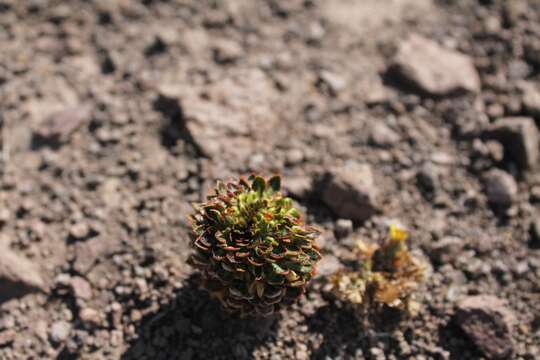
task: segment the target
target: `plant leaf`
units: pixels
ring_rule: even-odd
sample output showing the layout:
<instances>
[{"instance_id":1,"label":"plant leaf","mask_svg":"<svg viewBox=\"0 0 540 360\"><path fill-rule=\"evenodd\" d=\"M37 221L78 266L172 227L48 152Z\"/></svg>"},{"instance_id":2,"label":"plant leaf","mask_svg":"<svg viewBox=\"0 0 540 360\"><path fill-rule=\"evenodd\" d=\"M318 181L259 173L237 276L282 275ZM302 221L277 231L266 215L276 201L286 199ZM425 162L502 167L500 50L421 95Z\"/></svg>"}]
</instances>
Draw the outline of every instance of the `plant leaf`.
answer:
<instances>
[{"instance_id":1,"label":"plant leaf","mask_svg":"<svg viewBox=\"0 0 540 360\"><path fill-rule=\"evenodd\" d=\"M279 192L281 187L281 177L277 175L275 175L269 179L268 183L273 192Z\"/></svg>"},{"instance_id":2,"label":"plant leaf","mask_svg":"<svg viewBox=\"0 0 540 360\"><path fill-rule=\"evenodd\" d=\"M265 180L261 177L260 176L256 176L253 181L252 184L252 189L257 192L259 193L263 193L264 192L266 188L266 184Z\"/></svg>"}]
</instances>

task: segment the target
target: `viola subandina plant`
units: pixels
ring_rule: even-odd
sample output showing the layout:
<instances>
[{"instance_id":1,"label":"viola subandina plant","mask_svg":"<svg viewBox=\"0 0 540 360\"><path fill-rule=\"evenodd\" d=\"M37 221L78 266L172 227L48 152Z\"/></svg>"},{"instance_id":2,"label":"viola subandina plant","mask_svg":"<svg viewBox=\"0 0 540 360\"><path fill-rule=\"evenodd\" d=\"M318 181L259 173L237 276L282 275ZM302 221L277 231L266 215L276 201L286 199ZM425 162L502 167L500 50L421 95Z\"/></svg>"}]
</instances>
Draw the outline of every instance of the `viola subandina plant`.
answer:
<instances>
[{"instance_id":1,"label":"viola subandina plant","mask_svg":"<svg viewBox=\"0 0 540 360\"><path fill-rule=\"evenodd\" d=\"M355 249L359 257L358 261L359 271L346 270L337 272L331 278L335 295L340 299L356 305L361 309L360 313L373 312L382 305L400 309L413 314L419 305L414 301L414 292L424 277L425 265L411 255L405 243L408 236L407 232L392 224L389 232L388 239L381 245L376 244L368 245L362 241L358 241Z\"/></svg>"},{"instance_id":2,"label":"viola subandina plant","mask_svg":"<svg viewBox=\"0 0 540 360\"><path fill-rule=\"evenodd\" d=\"M290 304L303 294L306 285L315 273L316 264L321 258L320 252L314 241L319 233L316 229L306 226L298 210L294 207L291 199L281 194L281 178L277 175L267 180L259 176L252 175L247 179L241 178L236 182L218 182L213 194L209 195L204 203L194 204L195 213L191 217L193 233L192 243L196 251L190 259L191 264L202 271L204 281L203 285L210 294L219 300L227 310L245 316L269 316L282 306Z\"/></svg>"}]
</instances>

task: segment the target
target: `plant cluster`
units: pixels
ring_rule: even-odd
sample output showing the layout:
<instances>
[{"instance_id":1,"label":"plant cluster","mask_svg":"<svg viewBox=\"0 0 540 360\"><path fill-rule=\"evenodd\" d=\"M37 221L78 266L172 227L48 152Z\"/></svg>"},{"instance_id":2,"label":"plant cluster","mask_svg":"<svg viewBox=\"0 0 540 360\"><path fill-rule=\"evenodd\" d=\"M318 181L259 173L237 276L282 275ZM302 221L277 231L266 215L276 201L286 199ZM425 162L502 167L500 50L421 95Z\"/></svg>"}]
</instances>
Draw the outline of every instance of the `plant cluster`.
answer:
<instances>
[{"instance_id":1,"label":"plant cluster","mask_svg":"<svg viewBox=\"0 0 540 360\"><path fill-rule=\"evenodd\" d=\"M356 305L364 311L372 311L382 305L401 309L410 313L416 310L417 305L413 297L414 292L423 280L425 269L424 265L411 255L405 243L408 236L407 232L392 224L389 233L388 238L382 245L374 244L368 245L361 240L357 242L355 250L358 255L358 271L346 270L340 271L330 277L334 294L340 299Z\"/></svg>"},{"instance_id":2,"label":"plant cluster","mask_svg":"<svg viewBox=\"0 0 540 360\"><path fill-rule=\"evenodd\" d=\"M218 183L214 191L203 203L194 204L195 214L191 216L193 234L192 244L196 251L190 260L191 264L202 271L205 287L213 297L217 298L227 310L241 315L268 316L283 306L289 304L303 294L306 285L315 273L315 266L322 256L314 242L319 232L305 225L299 211L294 207L291 199L282 195L280 191L281 179L277 175L267 180L259 176L252 176L247 179L241 178L238 182Z\"/></svg>"}]
</instances>

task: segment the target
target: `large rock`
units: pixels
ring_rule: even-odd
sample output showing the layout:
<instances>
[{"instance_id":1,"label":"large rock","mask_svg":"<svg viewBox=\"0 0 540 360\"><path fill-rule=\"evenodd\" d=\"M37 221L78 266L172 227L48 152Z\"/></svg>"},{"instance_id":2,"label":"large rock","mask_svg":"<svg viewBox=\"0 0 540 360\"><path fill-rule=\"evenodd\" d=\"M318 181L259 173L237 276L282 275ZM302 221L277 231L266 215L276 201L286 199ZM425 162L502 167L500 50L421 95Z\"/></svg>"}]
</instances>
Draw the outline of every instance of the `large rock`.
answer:
<instances>
[{"instance_id":1,"label":"large rock","mask_svg":"<svg viewBox=\"0 0 540 360\"><path fill-rule=\"evenodd\" d=\"M37 144L41 142L54 145L58 145L61 143L67 142L72 134L79 128L90 120L90 108L86 105L81 105L70 107L54 113L45 118L34 131L34 140Z\"/></svg>"},{"instance_id":2,"label":"large rock","mask_svg":"<svg viewBox=\"0 0 540 360\"><path fill-rule=\"evenodd\" d=\"M326 173L322 185L322 199L330 208L339 217L356 221L365 221L375 213L377 209L377 198L378 192L373 174L371 168L368 164L361 164L353 163L345 166L333 169Z\"/></svg>"},{"instance_id":3,"label":"large rock","mask_svg":"<svg viewBox=\"0 0 540 360\"><path fill-rule=\"evenodd\" d=\"M158 97L154 104L157 109L176 117L175 126L184 128L193 142L205 156L216 159L222 159L234 165L244 164L251 155L256 152L271 151L273 137L268 135L273 133L279 120L275 106L278 99L278 93L272 83L262 71L254 69L232 72L226 77L202 88L167 84L162 84L158 90Z\"/></svg>"},{"instance_id":4,"label":"large rock","mask_svg":"<svg viewBox=\"0 0 540 360\"><path fill-rule=\"evenodd\" d=\"M41 291L45 291L45 283L40 274L39 270L33 262L15 253L4 245L0 245L0 303L10 299L23 296L29 293Z\"/></svg>"},{"instance_id":5,"label":"large rock","mask_svg":"<svg viewBox=\"0 0 540 360\"><path fill-rule=\"evenodd\" d=\"M469 296L458 304L458 309L454 318L456 323L478 348L488 359L510 359L513 353L512 330L515 323L515 317L511 310L507 308L503 301L494 296L488 295Z\"/></svg>"},{"instance_id":6,"label":"large rock","mask_svg":"<svg viewBox=\"0 0 540 360\"><path fill-rule=\"evenodd\" d=\"M515 161L522 170L534 168L537 164L539 157L539 139L538 130L533 119L526 117L508 117L499 119L487 129L486 134L487 137L500 141L503 145L507 154Z\"/></svg>"},{"instance_id":7,"label":"large rock","mask_svg":"<svg viewBox=\"0 0 540 360\"><path fill-rule=\"evenodd\" d=\"M452 50L444 48L432 41L416 34L412 34L400 44L392 69L402 78L418 89L425 93L435 96L442 96L460 92L478 92L480 89L480 80L478 74L470 57Z\"/></svg>"}]
</instances>

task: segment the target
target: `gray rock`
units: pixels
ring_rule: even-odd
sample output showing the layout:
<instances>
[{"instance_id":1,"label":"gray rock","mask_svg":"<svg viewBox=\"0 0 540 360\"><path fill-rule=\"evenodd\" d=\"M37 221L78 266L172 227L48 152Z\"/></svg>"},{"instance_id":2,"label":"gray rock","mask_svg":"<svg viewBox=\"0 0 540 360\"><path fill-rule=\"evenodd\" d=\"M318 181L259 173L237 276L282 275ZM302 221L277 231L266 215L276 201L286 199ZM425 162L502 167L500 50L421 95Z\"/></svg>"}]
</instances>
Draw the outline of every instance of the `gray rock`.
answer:
<instances>
[{"instance_id":1,"label":"gray rock","mask_svg":"<svg viewBox=\"0 0 540 360\"><path fill-rule=\"evenodd\" d=\"M78 273L85 274L91 269L100 258L117 250L119 244L116 239L104 236L99 236L83 242L77 242L75 245L75 259L73 265L74 268Z\"/></svg>"},{"instance_id":2,"label":"gray rock","mask_svg":"<svg viewBox=\"0 0 540 360\"><path fill-rule=\"evenodd\" d=\"M15 297L20 297L32 292L45 291L45 283L40 274L40 271L33 262L17 254L5 246L0 244L0 303Z\"/></svg>"},{"instance_id":3,"label":"gray rock","mask_svg":"<svg viewBox=\"0 0 540 360\"><path fill-rule=\"evenodd\" d=\"M61 143L66 142L69 138L77 129L90 120L90 116L91 114L89 105L81 105L64 109L64 110L54 113L44 119L34 131L34 135L37 141L51 141Z\"/></svg>"},{"instance_id":4,"label":"gray rock","mask_svg":"<svg viewBox=\"0 0 540 360\"><path fill-rule=\"evenodd\" d=\"M498 169L492 169L484 175L484 185L487 198L490 203L496 207L507 208L513 204L516 198L518 191L518 187L513 177L505 171Z\"/></svg>"},{"instance_id":5,"label":"gray rock","mask_svg":"<svg viewBox=\"0 0 540 360\"><path fill-rule=\"evenodd\" d=\"M80 222L70 226L69 232L70 236L74 238L79 240L84 238L87 237L90 231L90 228L86 222Z\"/></svg>"},{"instance_id":6,"label":"gray rock","mask_svg":"<svg viewBox=\"0 0 540 360\"><path fill-rule=\"evenodd\" d=\"M325 85L328 89L331 95L336 95L343 90L344 90L347 85L347 80L338 74L327 70L322 70L319 74L319 81Z\"/></svg>"},{"instance_id":7,"label":"gray rock","mask_svg":"<svg viewBox=\"0 0 540 360\"><path fill-rule=\"evenodd\" d=\"M234 62L241 58L245 54L242 46L235 41L228 39L220 39L213 48L213 54L215 62L221 64Z\"/></svg>"},{"instance_id":8,"label":"gray rock","mask_svg":"<svg viewBox=\"0 0 540 360\"><path fill-rule=\"evenodd\" d=\"M540 119L540 90L536 88L533 84L526 84L523 88L522 102L526 112L530 115L536 118Z\"/></svg>"},{"instance_id":9,"label":"gray rock","mask_svg":"<svg viewBox=\"0 0 540 360\"><path fill-rule=\"evenodd\" d=\"M539 157L539 137L538 130L533 119L526 117L508 117L499 119L486 130L485 135L490 138L498 140L502 144L507 152L517 164L520 168L524 170L533 168L537 165Z\"/></svg>"},{"instance_id":10,"label":"gray rock","mask_svg":"<svg viewBox=\"0 0 540 360\"><path fill-rule=\"evenodd\" d=\"M71 331L71 326L68 322L62 321L58 321L54 323L53 323L49 331L49 337L52 342L56 344L58 344L64 342L68 338Z\"/></svg>"},{"instance_id":11,"label":"gray rock","mask_svg":"<svg viewBox=\"0 0 540 360\"><path fill-rule=\"evenodd\" d=\"M6 346L14 342L17 333L15 330L11 329L8 330L7 330L0 332L0 347Z\"/></svg>"},{"instance_id":12,"label":"gray rock","mask_svg":"<svg viewBox=\"0 0 540 360\"><path fill-rule=\"evenodd\" d=\"M424 190L428 192L432 192L436 191L439 186L439 172L438 167L433 164L428 162L424 164L418 172L416 177L418 185Z\"/></svg>"},{"instance_id":13,"label":"gray rock","mask_svg":"<svg viewBox=\"0 0 540 360\"><path fill-rule=\"evenodd\" d=\"M367 164L362 164L355 163L344 166L330 170L326 175L322 185L322 200L337 216L355 221L364 221L371 217L377 211L377 199L378 193L371 167Z\"/></svg>"},{"instance_id":14,"label":"gray rock","mask_svg":"<svg viewBox=\"0 0 540 360\"><path fill-rule=\"evenodd\" d=\"M374 122L370 130L370 135L369 139L371 144L381 147L385 148L390 147L400 141L400 137L397 133L382 122Z\"/></svg>"},{"instance_id":15,"label":"gray rock","mask_svg":"<svg viewBox=\"0 0 540 360\"><path fill-rule=\"evenodd\" d=\"M540 65L540 42L537 38L533 38L536 39L524 45L524 55L527 61L532 64L535 65Z\"/></svg>"},{"instance_id":16,"label":"gray rock","mask_svg":"<svg viewBox=\"0 0 540 360\"><path fill-rule=\"evenodd\" d=\"M469 296L458 304L458 308L454 318L456 323L478 348L488 359L510 359L513 353L512 333L512 329L515 323L515 317L511 310L507 308L503 301L494 296L488 295Z\"/></svg>"},{"instance_id":17,"label":"gray rock","mask_svg":"<svg viewBox=\"0 0 540 360\"><path fill-rule=\"evenodd\" d=\"M168 131L178 134L186 133L201 153L209 158L220 159L234 166L240 166L248 161L252 154L269 152L272 148L273 137L268 136L280 122L274 107L279 101L278 92L266 74L257 69L238 69L227 74L227 76L203 87L183 87L177 84L161 84L157 90L159 95L154 102L154 107L169 117L171 122Z\"/></svg>"},{"instance_id":18,"label":"gray rock","mask_svg":"<svg viewBox=\"0 0 540 360\"><path fill-rule=\"evenodd\" d=\"M77 276L71 278L70 283L71 288L74 295L77 299L81 299L86 300L92 298L92 289L90 285L84 278Z\"/></svg>"},{"instance_id":19,"label":"gray rock","mask_svg":"<svg viewBox=\"0 0 540 360\"><path fill-rule=\"evenodd\" d=\"M336 237L341 238L347 237L349 235L353 232L353 223L351 220L347 219L338 219L336 223L335 228Z\"/></svg>"},{"instance_id":20,"label":"gray rock","mask_svg":"<svg viewBox=\"0 0 540 360\"><path fill-rule=\"evenodd\" d=\"M101 314L96 310L92 308L87 307L82 309L81 309L79 313L79 317L82 322L89 327L93 327L98 326L101 324Z\"/></svg>"},{"instance_id":21,"label":"gray rock","mask_svg":"<svg viewBox=\"0 0 540 360\"><path fill-rule=\"evenodd\" d=\"M476 92L480 91L480 80L478 74L470 57L452 50L443 48L435 42L416 34L412 34L405 40L400 45L392 68L404 79L420 90L431 95L438 96L442 96L461 91Z\"/></svg>"},{"instance_id":22,"label":"gray rock","mask_svg":"<svg viewBox=\"0 0 540 360\"><path fill-rule=\"evenodd\" d=\"M431 246L430 256L435 263L441 264L445 264L451 262L458 256L464 245L463 239L453 236L447 236L434 243Z\"/></svg>"}]
</instances>

